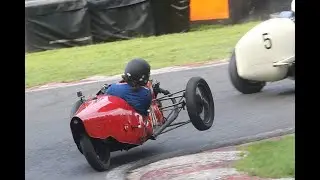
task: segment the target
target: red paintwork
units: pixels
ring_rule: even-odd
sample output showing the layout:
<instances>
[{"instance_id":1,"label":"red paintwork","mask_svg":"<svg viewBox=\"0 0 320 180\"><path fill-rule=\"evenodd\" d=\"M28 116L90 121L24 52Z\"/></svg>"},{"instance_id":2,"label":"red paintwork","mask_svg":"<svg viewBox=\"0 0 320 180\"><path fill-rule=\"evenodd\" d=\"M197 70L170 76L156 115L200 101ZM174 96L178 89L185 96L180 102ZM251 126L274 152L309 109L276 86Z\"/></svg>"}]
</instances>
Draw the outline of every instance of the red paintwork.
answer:
<instances>
[{"instance_id":1,"label":"red paintwork","mask_svg":"<svg viewBox=\"0 0 320 180\"><path fill-rule=\"evenodd\" d=\"M75 115L83 121L86 131L90 137L104 139L111 137L122 143L134 144L139 145L143 143L151 136L153 131L151 113L148 117L138 114L127 102L120 98L114 96L104 95L100 95L94 100L89 100L82 104ZM159 110L158 105L155 101L153 101L151 107L155 113L156 119L159 124L163 124L164 120L162 112ZM152 87L150 82L147 87ZM156 98L152 91L153 99Z\"/></svg>"}]
</instances>

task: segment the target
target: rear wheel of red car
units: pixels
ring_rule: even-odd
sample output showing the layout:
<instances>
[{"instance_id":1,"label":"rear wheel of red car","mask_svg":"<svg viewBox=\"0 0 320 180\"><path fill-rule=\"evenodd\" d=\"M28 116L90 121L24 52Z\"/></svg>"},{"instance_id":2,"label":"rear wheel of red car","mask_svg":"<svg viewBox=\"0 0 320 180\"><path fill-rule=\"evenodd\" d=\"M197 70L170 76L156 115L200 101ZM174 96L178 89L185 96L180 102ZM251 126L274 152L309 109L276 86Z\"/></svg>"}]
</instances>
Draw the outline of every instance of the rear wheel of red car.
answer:
<instances>
[{"instance_id":1,"label":"rear wheel of red car","mask_svg":"<svg viewBox=\"0 0 320 180\"><path fill-rule=\"evenodd\" d=\"M110 150L105 146L101 143L95 143L95 147L93 144L91 140L87 135L83 135L80 140L80 144L83 154L85 157L87 161L93 169L100 172L108 170L108 169L110 165Z\"/></svg>"},{"instance_id":2,"label":"rear wheel of red car","mask_svg":"<svg viewBox=\"0 0 320 180\"><path fill-rule=\"evenodd\" d=\"M75 102L71 109L70 114L70 118L72 118L79 108L83 103L83 101L82 100L78 100L77 102L76 100L76 104Z\"/></svg>"},{"instance_id":3,"label":"rear wheel of red car","mask_svg":"<svg viewBox=\"0 0 320 180\"><path fill-rule=\"evenodd\" d=\"M215 110L213 98L212 93L209 86L205 80L203 78L199 77L193 77L188 81L185 94L187 111L191 121L194 127L200 131L208 130L212 126L214 119L215 114Z\"/></svg>"},{"instance_id":4,"label":"rear wheel of red car","mask_svg":"<svg viewBox=\"0 0 320 180\"><path fill-rule=\"evenodd\" d=\"M266 82L252 81L245 79L241 78L238 74L236 62L236 57L235 52L233 52L228 66L229 76L231 82L235 89L244 94L251 94L260 92L266 84Z\"/></svg>"}]
</instances>

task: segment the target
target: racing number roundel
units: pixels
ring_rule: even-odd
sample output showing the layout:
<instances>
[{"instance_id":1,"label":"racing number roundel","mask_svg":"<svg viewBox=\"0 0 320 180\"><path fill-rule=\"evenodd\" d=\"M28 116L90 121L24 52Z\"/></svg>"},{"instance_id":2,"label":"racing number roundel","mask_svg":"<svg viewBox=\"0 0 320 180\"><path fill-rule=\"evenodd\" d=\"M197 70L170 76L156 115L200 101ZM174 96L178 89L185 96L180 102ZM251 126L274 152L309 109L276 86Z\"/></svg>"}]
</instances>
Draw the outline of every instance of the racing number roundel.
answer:
<instances>
[{"instance_id":1,"label":"racing number roundel","mask_svg":"<svg viewBox=\"0 0 320 180\"><path fill-rule=\"evenodd\" d=\"M271 49L272 47L272 41L270 37L269 33L263 33L262 36L264 44L264 47L267 49Z\"/></svg>"}]
</instances>

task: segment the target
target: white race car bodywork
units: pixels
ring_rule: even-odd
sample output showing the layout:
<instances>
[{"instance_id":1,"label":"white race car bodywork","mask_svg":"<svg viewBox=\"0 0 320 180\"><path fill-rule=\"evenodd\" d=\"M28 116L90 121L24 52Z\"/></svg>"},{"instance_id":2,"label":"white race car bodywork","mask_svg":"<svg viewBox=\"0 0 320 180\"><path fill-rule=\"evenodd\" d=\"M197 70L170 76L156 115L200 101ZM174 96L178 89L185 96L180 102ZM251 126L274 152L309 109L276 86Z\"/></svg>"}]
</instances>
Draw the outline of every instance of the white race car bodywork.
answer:
<instances>
[{"instance_id":1,"label":"white race car bodywork","mask_svg":"<svg viewBox=\"0 0 320 180\"><path fill-rule=\"evenodd\" d=\"M290 18L274 18L265 21L259 24L246 33L237 43L235 49L236 63L238 74L241 78L249 80L269 82L278 81L287 78L289 67L295 62L295 24Z\"/></svg>"},{"instance_id":2,"label":"white race car bodywork","mask_svg":"<svg viewBox=\"0 0 320 180\"><path fill-rule=\"evenodd\" d=\"M295 12L295 0L293 0L291 3L291 11Z\"/></svg>"}]
</instances>

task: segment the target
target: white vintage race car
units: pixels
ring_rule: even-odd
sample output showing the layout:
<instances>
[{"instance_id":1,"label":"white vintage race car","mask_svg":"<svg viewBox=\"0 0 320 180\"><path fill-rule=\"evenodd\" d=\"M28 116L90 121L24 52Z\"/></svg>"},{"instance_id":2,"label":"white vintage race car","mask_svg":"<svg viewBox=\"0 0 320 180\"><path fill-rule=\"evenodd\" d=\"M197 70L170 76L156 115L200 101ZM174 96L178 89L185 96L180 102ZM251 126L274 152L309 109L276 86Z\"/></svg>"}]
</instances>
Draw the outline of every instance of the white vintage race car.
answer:
<instances>
[{"instance_id":1,"label":"white vintage race car","mask_svg":"<svg viewBox=\"0 0 320 180\"><path fill-rule=\"evenodd\" d=\"M259 24L247 32L237 43L230 59L228 71L232 85L239 91L244 94L248 94L260 92L267 82L273 82L282 80L288 78L295 80L295 35L294 0L293 3L292 10L290 11L281 12L279 16L265 21Z\"/></svg>"}]
</instances>

